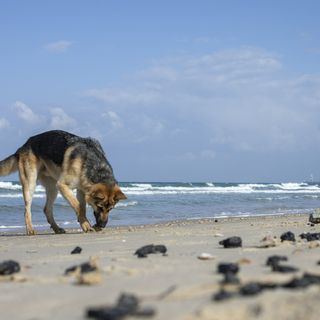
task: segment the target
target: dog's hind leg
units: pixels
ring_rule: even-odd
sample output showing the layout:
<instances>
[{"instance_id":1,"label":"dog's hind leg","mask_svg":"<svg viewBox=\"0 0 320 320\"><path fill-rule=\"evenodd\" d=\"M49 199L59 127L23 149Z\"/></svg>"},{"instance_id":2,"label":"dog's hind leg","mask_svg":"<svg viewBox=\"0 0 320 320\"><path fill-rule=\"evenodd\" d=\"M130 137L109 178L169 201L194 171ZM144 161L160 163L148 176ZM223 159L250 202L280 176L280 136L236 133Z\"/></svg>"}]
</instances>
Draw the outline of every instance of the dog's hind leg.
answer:
<instances>
[{"instance_id":1,"label":"dog's hind leg","mask_svg":"<svg viewBox=\"0 0 320 320\"><path fill-rule=\"evenodd\" d=\"M19 164L19 172L20 180L22 187L23 194L25 205L25 211L24 213L26 228L27 235L34 235L35 233L32 223L32 216L31 211L32 199L36 184L38 172L37 161L35 156L31 153L29 153L20 155Z\"/></svg>"},{"instance_id":2,"label":"dog's hind leg","mask_svg":"<svg viewBox=\"0 0 320 320\"><path fill-rule=\"evenodd\" d=\"M58 190L56 186L56 180L55 180L50 177L44 176L40 176L39 179L41 183L45 188L46 192L46 203L44 208L44 212L46 216L48 222L55 233L65 233L64 229L59 227L56 222L53 215L53 204L57 196L58 192Z\"/></svg>"}]
</instances>

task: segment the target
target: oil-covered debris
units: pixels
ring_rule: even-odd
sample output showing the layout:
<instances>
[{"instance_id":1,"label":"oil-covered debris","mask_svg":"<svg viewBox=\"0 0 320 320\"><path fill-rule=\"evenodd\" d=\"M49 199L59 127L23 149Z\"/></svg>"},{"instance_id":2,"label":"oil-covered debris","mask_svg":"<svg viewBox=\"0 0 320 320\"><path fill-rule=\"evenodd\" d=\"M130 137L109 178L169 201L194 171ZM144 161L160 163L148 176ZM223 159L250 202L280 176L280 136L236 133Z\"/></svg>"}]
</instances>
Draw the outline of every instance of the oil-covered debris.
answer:
<instances>
[{"instance_id":1,"label":"oil-covered debris","mask_svg":"<svg viewBox=\"0 0 320 320\"><path fill-rule=\"evenodd\" d=\"M20 265L19 263L13 260L7 260L0 263L0 275L11 275L11 274L19 272L21 270Z\"/></svg>"},{"instance_id":2,"label":"oil-covered debris","mask_svg":"<svg viewBox=\"0 0 320 320\"><path fill-rule=\"evenodd\" d=\"M230 237L219 242L219 244L224 246L224 248L231 248L242 247L242 240L241 238L237 236L232 236L234 237Z\"/></svg>"},{"instance_id":3,"label":"oil-covered debris","mask_svg":"<svg viewBox=\"0 0 320 320\"><path fill-rule=\"evenodd\" d=\"M213 295L212 298L215 301L220 301L232 298L233 297L238 293L235 292L227 291L223 289L221 289L221 290Z\"/></svg>"},{"instance_id":4,"label":"oil-covered debris","mask_svg":"<svg viewBox=\"0 0 320 320\"><path fill-rule=\"evenodd\" d=\"M80 254L82 252L82 248L78 246L76 246L71 252L71 254Z\"/></svg>"},{"instance_id":5,"label":"oil-covered debris","mask_svg":"<svg viewBox=\"0 0 320 320\"><path fill-rule=\"evenodd\" d=\"M93 261L88 261L90 262L86 262L79 265L73 266L65 270L65 274L67 275L71 273L75 272L79 270L80 274L92 272L97 270L97 266L96 265Z\"/></svg>"},{"instance_id":6,"label":"oil-covered debris","mask_svg":"<svg viewBox=\"0 0 320 320\"><path fill-rule=\"evenodd\" d=\"M308 241L313 241L320 240L320 232L318 233L311 233L307 232L309 233L303 233L299 235L301 239L306 239Z\"/></svg>"},{"instance_id":7,"label":"oil-covered debris","mask_svg":"<svg viewBox=\"0 0 320 320\"><path fill-rule=\"evenodd\" d=\"M289 231L284 233L280 236L281 241L289 241L294 242L296 241L295 236L295 234L293 232Z\"/></svg>"},{"instance_id":8,"label":"oil-covered debris","mask_svg":"<svg viewBox=\"0 0 320 320\"><path fill-rule=\"evenodd\" d=\"M277 264L272 266L272 271L276 272L285 273L297 272L299 269L293 266L285 265L284 265Z\"/></svg>"},{"instance_id":9,"label":"oil-covered debris","mask_svg":"<svg viewBox=\"0 0 320 320\"><path fill-rule=\"evenodd\" d=\"M279 264L280 261L286 261L289 259L286 256L275 255L268 257L268 258L266 262L267 267L268 266L272 266L278 264Z\"/></svg>"},{"instance_id":10,"label":"oil-covered debris","mask_svg":"<svg viewBox=\"0 0 320 320\"><path fill-rule=\"evenodd\" d=\"M245 296L249 296L258 294L264 290L264 286L257 282L253 282L249 283L240 287L239 294Z\"/></svg>"},{"instance_id":11,"label":"oil-covered debris","mask_svg":"<svg viewBox=\"0 0 320 320\"><path fill-rule=\"evenodd\" d=\"M218 265L217 272L224 275L224 278L222 282L224 284L236 284L240 283L240 281L237 276L236 274L238 273L239 269L239 265L235 263L221 263Z\"/></svg>"},{"instance_id":12,"label":"oil-covered debris","mask_svg":"<svg viewBox=\"0 0 320 320\"><path fill-rule=\"evenodd\" d=\"M283 261L287 261L288 259L286 256L274 255L267 258L266 265L271 267L272 271L276 272L285 273L295 272L298 271L298 268L292 266L286 265L281 265L280 262Z\"/></svg>"},{"instance_id":13,"label":"oil-covered debris","mask_svg":"<svg viewBox=\"0 0 320 320\"><path fill-rule=\"evenodd\" d=\"M261 293L266 290L273 290L278 288L289 289L303 289L308 287L312 285L320 285L320 275L316 275L308 273L304 273L301 277L295 277L288 281L283 283L267 282L266 283L262 282L250 282L238 287L237 291L227 291L224 289L222 289L213 295L212 299L215 301L219 301L227 299L238 296L253 296Z\"/></svg>"},{"instance_id":14,"label":"oil-covered debris","mask_svg":"<svg viewBox=\"0 0 320 320\"><path fill-rule=\"evenodd\" d=\"M148 256L148 254L163 253L161 254L166 255L167 250L166 246L162 245L156 245L150 244L152 245L147 245L140 248L135 251L137 252L133 253L139 257L137 258L144 258Z\"/></svg>"},{"instance_id":15,"label":"oil-covered debris","mask_svg":"<svg viewBox=\"0 0 320 320\"><path fill-rule=\"evenodd\" d=\"M238 279L237 275L230 273L226 273L224 276L224 278L222 282L224 284L239 284L240 282L239 277Z\"/></svg>"},{"instance_id":16,"label":"oil-covered debris","mask_svg":"<svg viewBox=\"0 0 320 320\"><path fill-rule=\"evenodd\" d=\"M140 308L140 302L139 298L132 294L127 294L125 293L120 295L116 304L112 306L98 307L92 307L87 310L86 315L88 318L92 318L100 320L118 320L123 319L128 316L145 317L151 317L155 315L155 310L149 307L147 308Z\"/></svg>"},{"instance_id":17,"label":"oil-covered debris","mask_svg":"<svg viewBox=\"0 0 320 320\"><path fill-rule=\"evenodd\" d=\"M281 287L294 289L299 288L305 288L311 285L318 284L316 285L320 285L320 275L316 275L308 273L304 273L303 276L295 278L294 278L285 284Z\"/></svg>"},{"instance_id":18,"label":"oil-covered debris","mask_svg":"<svg viewBox=\"0 0 320 320\"><path fill-rule=\"evenodd\" d=\"M102 281L102 276L101 271L98 267L98 261L97 257L90 257L90 260L81 264L73 266L65 270L65 275L70 276L75 280L74 284L83 285L93 285L100 284Z\"/></svg>"},{"instance_id":19,"label":"oil-covered debris","mask_svg":"<svg viewBox=\"0 0 320 320\"><path fill-rule=\"evenodd\" d=\"M236 274L239 272L239 265L235 263L220 263L218 266L217 271L218 273L225 274L229 273Z\"/></svg>"}]
</instances>

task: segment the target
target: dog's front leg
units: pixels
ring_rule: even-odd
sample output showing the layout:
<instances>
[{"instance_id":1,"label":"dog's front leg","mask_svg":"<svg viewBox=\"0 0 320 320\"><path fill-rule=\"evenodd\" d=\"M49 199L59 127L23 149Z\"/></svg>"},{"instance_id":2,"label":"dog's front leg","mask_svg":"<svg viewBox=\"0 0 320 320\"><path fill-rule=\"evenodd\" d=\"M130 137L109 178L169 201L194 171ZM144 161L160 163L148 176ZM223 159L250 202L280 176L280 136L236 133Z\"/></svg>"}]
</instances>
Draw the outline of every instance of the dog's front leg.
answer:
<instances>
[{"instance_id":1,"label":"dog's front leg","mask_svg":"<svg viewBox=\"0 0 320 320\"><path fill-rule=\"evenodd\" d=\"M86 217L85 208L80 204L78 200L74 195L71 188L65 183L64 183L60 181L57 183L57 187L63 196L69 203L71 206L75 211L77 215L78 221L80 224L84 232L95 231L93 227L90 224Z\"/></svg>"}]
</instances>

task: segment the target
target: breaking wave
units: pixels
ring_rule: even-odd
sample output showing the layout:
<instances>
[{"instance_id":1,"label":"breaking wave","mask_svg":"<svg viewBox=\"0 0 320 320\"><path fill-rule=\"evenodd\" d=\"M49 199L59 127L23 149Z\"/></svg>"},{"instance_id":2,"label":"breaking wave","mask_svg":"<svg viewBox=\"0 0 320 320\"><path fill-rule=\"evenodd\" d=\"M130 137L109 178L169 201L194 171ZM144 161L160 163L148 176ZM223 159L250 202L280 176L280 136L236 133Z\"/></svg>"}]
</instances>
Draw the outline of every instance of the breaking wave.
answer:
<instances>
[{"instance_id":1,"label":"breaking wave","mask_svg":"<svg viewBox=\"0 0 320 320\"><path fill-rule=\"evenodd\" d=\"M279 194L284 193L320 193L320 188L318 184L296 183L264 184L256 184L246 183L234 184L220 183L216 184L207 182L207 183L180 184L176 183L168 184L163 183L163 184L158 183L150 184L126 184L121 188L127 195L152 195L188 194L232 194L236 193L240 194L261 193Z\"/></svg>"},{"instance_id":2,"label":"breaking wave","mask_svg":"<svg viewBox=\"0 0 320 320\"><path fill-rule=\"evenodd\" d=\"M320 194L320 187L318 184L298 183L294 182L286 183L217 183L208 182L204 183L121 183L121 187L124 193L131 195L161 195L184 194L242 194L259 193L280 194L287 193ZM0 197L17 198L22 196L18 191L22 190L21 185L16 182L0 182ZM37 185L34 197L45 197L43 186ZM124 203L128 206L128 202Z\"/></svg>"}]
</instances>

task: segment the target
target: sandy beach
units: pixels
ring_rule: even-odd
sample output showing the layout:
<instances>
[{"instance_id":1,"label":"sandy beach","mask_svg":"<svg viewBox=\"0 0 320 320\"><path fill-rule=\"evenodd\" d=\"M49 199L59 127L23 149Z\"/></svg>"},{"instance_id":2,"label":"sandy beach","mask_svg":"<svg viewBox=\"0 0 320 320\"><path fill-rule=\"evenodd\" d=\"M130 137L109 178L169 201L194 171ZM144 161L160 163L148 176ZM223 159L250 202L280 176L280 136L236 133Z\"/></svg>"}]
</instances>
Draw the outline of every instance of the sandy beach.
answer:
<instances>
[{"instance_id":1,"label":"sandy beach","mask_svg":"<svg viewBox=\"0 0 320 320\"><path fill-rule=\"evenodd\" d=\"M299 234L306 232L320 232L320 226L308 224L308 215L291 215L211 220L195 220L171 222L165 224L118 227L110 227L101 232L85 234L75 230L67 230L67 234L57 235L48 232L32 236L22 234L4 233L0 235L1 262L7 260L15 260L21 264L21 271L10 276L0 276L1 293L0 298L1 319L22 319L26 320L47 319L86 319L87 308L114 305L121 293L131 293L139 297L141 307L152 307L156 312L150 319L313 319L318 319L318 303L320 299L320 285L311 285L306 288L294 289L277 288L272 290L265 290L259 294L245 297L238 294L229 299L214 302L212 296L220 291L223 275L217 273L217 265L223 262L238 263L240 284L228 285L224 288L235 293L240 286L253 281L268 283L284 283L307 272L320 275L320 242L300 239ZM281 264L298 268L298 272L288 273L272 272L270 267L265 265L267 258L273 255L285 255L289 259ZM167 246L167 255L151 254L144 258L139 258L134 254L137 249L148 244L161 244ZM89 261L90 258L97 265L98 271L81 276L78 272L65 276L65 269ZM243 242L241 248L224 248L218 242L232 236L240 236ZM280 242L280 235L290 230L296 235L296 242ZM274 246L261 248L266 242L260 242L265 237L272 239ZM197 257L203 253L213 255L212 259L202 260ZM83 249L80 254L69 254L77 245Z\"/></svg>"}]
</instances>

